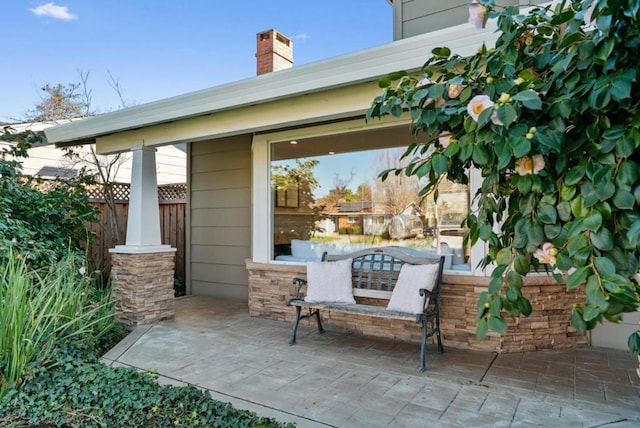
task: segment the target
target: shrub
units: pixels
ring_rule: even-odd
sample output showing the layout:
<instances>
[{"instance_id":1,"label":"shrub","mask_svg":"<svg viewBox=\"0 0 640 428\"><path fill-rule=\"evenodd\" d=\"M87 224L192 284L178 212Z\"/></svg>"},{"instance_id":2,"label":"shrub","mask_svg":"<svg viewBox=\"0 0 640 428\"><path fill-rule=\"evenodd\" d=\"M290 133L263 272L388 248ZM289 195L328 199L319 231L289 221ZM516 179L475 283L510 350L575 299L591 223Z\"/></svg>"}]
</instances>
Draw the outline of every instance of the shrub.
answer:
<instances>
[{"instance_id":1,"label":"shrub","mask_svg":"<svg viewBox=\"0 0 640 428\"><path fill-rule=\"evenodd\" d=\"M6 258L10 249L22 254L32 265L42 267L65 256L69 249L75 250L84 247L90 236L85 222L97 222L97 210L90 202L84 186L94 182L93 178L83 173L76 178L47 181L22 175L20 158L26 157L29 145L25 143L17 143L9 148L3 148L0 152L0 214L4 220L0 224L0 258ZM0 139L15 141L29 140L29 136L8 134L6 130Z\"/></svg>"},{"instance_id":2,"label":"shrub","mask_svg":"<svg viewBox=\"0 0 640 428\"><path fill-rule=\"evenodd\" d=\"M19 390L13 390L0 401L0 408L4 409L5 422L26 423L38 426L45 425L88 427L167 427L171 426L180 427L275 427L294 426L280 423L273 419L259 417L255 413L236 409L229 404L213 400L208 392L192 386L178 387L158 384L156 377L149 373L140 372L132 368L110 367L101 364L93 357L84 354L83 358L76 358L77 349L69 349L61 354L54 368L35 370ZM4 423L0 416L0 424Z\"/></svg>"},{"instance_id":3,"label":"shrub","mask_svg":"<svg viewBox=\"0 0 640 428\"><path fill-rule=\"evenodd\" d=\"M469 58L456 55L447 47L434 48L420 76L397 71L379 81L385 92L376 98L366 118L403 115L407 109L412 120L411 131L422 139L408 147L404 155L409 164L381 172L381 177L404 173L422 178L425 185L420 194L429 194L444 177L456 183L468 184L468 170L476 169L482 179L466 222L465 243L486 242L486 253L481 266L493 265L488 290L479 294L476 336L484 338L489 328L504 335L509 327L504 315L531 315L532 305L522 291L523 278L535 267L549 265L558 281L566 280L567 289L584 288L585 299L573 305L572 326L582 334L601 321L619 321L623 313L637 311L640 300L640 285L636 276L640 267L640 104L637 97L640 86L640 0L565 0L521 14L517 6L499 7L494 0L474 0L470 6L470 21L481 28L489 18L496 18L498 34L494 49L482 46ZM634 332L628 339L629 349L640 352L640 332Z\"/></svg>"},{"instance_id":4,"label":"shrub","mask_svg":"<svg viewBox=\"0 0 640 428\"><path fill-rule=\"evenodd\" d=\"M55 345L61 341L71 340L95 347L100 337L113 326L112 301L109 292L92 289L89 277L79 274L79 266L75 264L76 256L72 253L49 268L36 271L30 270L23 255L10 251L7 257L0 260L0 398L10 388L21 384L26 367L31 363L36 362L46 366L55 350Z\"/></svg>"}]
</instances>

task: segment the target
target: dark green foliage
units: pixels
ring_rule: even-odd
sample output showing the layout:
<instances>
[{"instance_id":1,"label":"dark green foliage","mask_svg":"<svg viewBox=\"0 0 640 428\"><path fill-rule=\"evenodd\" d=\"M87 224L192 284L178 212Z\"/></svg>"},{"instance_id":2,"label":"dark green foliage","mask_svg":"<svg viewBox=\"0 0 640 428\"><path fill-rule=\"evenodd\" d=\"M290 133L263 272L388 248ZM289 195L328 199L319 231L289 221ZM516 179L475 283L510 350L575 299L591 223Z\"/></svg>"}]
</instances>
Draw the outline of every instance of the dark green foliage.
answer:
<instances>
[{"instance_id":1,"label":"dark green foliage","mask_svg":"<svg viewBox=\"0 0 640 428\"><path fill-rule=\"evenodd\" d=\"M291 427L269 418L262 418L251 412L236 409L229 404L213 400L208 392L191 386L177 387L157 384L156 376L129 368L105 366L90 354L80 348L69 347L62 352L52 368L34 368L31 376L27 377L20 389L10 391L0 403L0 414L16 423L39 425L50 424L54 426L85 427Z\"/></svg>"},{"instance_id":2,"label":"dark green foliage","mask_svg":"<svg viewBox=\"0 0 640 428\"><path fill-rule=\"evenodd\" d=\"M34 266L44 266L56 260L60 260L70 249L74 250L86 247L86 243L90 237L84 222L97 222L97 210L90 203L84 187L94 182L93 178L83 173L75 178L50 181L27 177L22 174L20 159L26 157L30 144L42 140L42 136L32 133L14 134L5 129L1 140L16 142L10 147L2 149L0 155L0 258L6 257L10 248L25 258Z\"/></svg>"},{"instance_id":3,"label":"dark green foliage","mask_svg":"<svg viewBox=\"0 0 640 428\"><path fill-rule=\"evenodd\" d=\"M484 337L488 329L505 333L504 315L529 315L532 306L521 291L523 275L542 265L552 266L556 279L567 278L568 288L585 287L586 301L576 303L573 313L573 326L582 334L602 320L618 321L623 313L636 311L640 303L638 279L640 248L640 117L640 0L566 0L545 8L535 7L525 16L515 7L500 8L491 0L477 0L473 10L484 10L484 18L497 18L498 36L494 49L483 46L472 57L453 56L447 48L435 48L420 77L397 72L380 81L385 92L374 100L366 118L410 114L413 133L421 138L404 153L410 161L407 166L382 172L381 178L401 172L426 179L423 195L434 189L442 178L466 185L470 169L479 170L482 182L475 196L476 208L467 217L465 242L486 241L488 252L481 266L495 265L489 290L479 297L477 337ZM639 352L637 334L628 341L633 352Z\"/></svg>"}]
</instances>

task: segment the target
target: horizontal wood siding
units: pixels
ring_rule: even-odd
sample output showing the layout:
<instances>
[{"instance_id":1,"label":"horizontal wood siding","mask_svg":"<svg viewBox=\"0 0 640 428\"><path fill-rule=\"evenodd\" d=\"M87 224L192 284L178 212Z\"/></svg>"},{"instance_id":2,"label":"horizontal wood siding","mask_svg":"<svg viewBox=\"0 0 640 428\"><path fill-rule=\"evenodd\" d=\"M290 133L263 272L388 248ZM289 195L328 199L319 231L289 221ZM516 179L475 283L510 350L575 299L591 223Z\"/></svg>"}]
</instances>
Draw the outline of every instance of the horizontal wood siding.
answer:
<instances>
[{"instance_id":1,"label":"horizontal wood siding","mask_svg":"<svg viewBox=\"0 0 640 428\"><path fill-rule=\"evenodd\" d=\"M248 276L245 265L245 259L251 256L251 135L233 137L192 143L191 151L190 186L190 275L191 294L244 299L248 298Z\"/></svg>"},{"instance_id":2,"label":"horizontal wood siding","mask_svg":"<svg viewBox=\"0 0 640 428\"><path fill-rule=\"evenodd\" d=\"M468 8L471 0L450 0L446 1L438 0L403 0L395 3L394 14L398 14L394 18L395 26L400 25L400 28L395 28L394 33L396 40L410 37L466 23L468 20ZM517 0L503 0L499 5L516 5L522 3ZM531 3L540 4L549 0L532 0Z\"/></svg>"}]
</instances>

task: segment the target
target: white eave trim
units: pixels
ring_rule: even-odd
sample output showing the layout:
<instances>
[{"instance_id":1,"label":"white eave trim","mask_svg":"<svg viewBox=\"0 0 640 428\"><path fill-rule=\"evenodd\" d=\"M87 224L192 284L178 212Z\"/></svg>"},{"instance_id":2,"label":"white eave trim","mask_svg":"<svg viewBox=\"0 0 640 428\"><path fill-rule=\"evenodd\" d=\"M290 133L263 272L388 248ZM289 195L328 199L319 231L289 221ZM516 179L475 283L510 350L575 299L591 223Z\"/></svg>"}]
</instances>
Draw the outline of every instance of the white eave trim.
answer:
<instances>
[{"instance_id":1,"label":"white eave trim","mask_svg":"<svg viewBox=\"0 0 640 428\"><path fill-rule=\"evenodd\" d=\"M420 69L435 47L446 46L456 53L465 56L475 53L482 43L493 44L497 36L494 25L479 31L467 23L345 55L301 66L157 101L46 129L45 133L49 143L62 144L78 142L91 143L97 137L162 123L224 111L349 85L374 81L394 70L416 71Z\"/></svg>"}]
</instances>

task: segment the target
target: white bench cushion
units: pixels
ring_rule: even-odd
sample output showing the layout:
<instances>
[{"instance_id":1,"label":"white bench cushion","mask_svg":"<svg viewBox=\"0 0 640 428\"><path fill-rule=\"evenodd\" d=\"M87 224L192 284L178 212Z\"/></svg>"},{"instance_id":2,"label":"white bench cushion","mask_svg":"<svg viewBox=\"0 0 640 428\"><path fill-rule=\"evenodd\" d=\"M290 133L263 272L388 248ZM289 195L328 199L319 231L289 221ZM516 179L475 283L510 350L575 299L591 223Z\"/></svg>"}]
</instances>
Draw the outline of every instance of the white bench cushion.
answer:
<instances>
[{"instance_id":1,"label":"white bench cushion","mask_svg":"<svg viewBox=\"0 0 640 428\"><path fill-rule=\"evenodd\" d=\"M386 310L396 311L414 314L419 314L423 312L423 300L418 291L422 288L432 291L438 274L439 264L434 264L414 265L407 263L403 264Z\"/></svg>"},{"instance_id":2,"label":"white bench cushion","mask_svg":"<svg viewBox=\"0 0 640 428\"><path fill-rule=\"evenodd\" d=\"M324 302L356 304L355 300L353 296L352 279L352 258L343 260L330 262L307 262L307 292L304 300L309 303Z\"/></svg>"}]
</instances>

